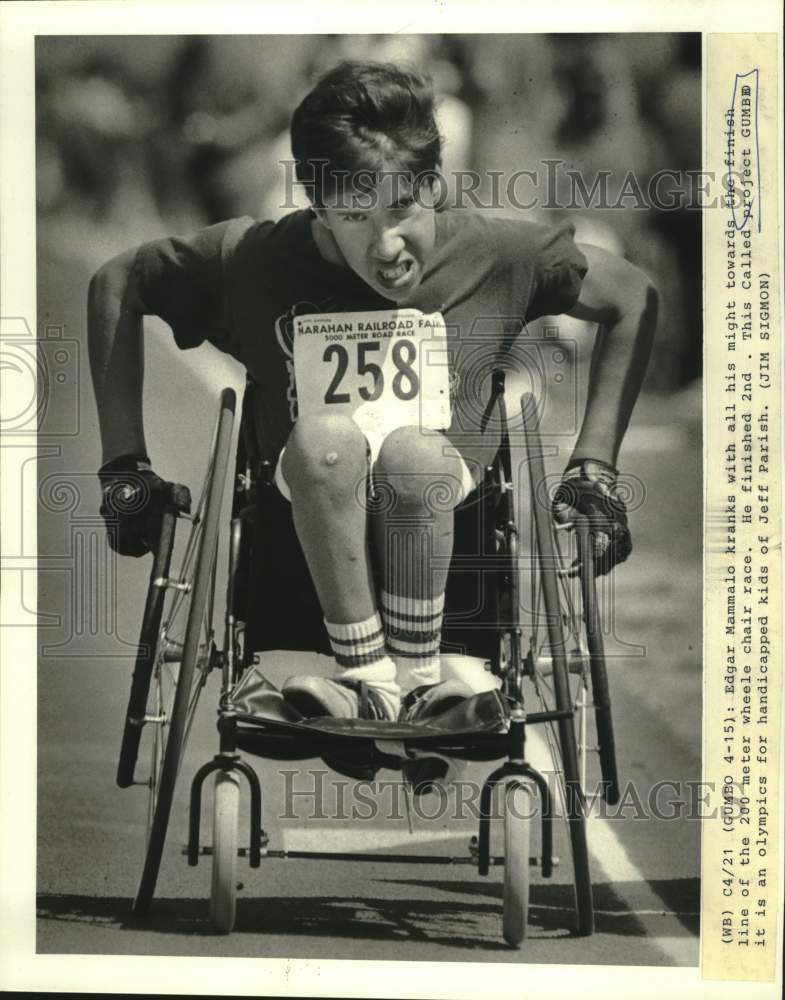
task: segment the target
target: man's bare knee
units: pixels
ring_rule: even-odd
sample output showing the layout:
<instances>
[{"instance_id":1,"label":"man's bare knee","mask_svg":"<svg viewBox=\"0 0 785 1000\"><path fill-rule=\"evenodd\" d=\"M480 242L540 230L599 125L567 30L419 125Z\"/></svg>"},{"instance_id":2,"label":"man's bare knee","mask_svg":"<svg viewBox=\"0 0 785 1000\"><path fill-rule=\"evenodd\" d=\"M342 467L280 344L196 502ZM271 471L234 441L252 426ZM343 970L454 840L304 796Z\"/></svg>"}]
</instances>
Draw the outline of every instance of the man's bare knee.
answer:
<instances>
[{"instance_id":1,"label":"man's bare knee","mask_svg":"<svg viewBox=\"0 0 785 1000\"><path fill-rule=\"evenodd\" d=\"M392 431L383 442L374 469L374 479L386 482L400 504L410 507L439 510L449 510L458 504L463 497L463 464L460 454L442 434L425 433L417 425L408 425Z\"/></svg>"},{"instance_id":2,"label":"man's bare knee","mask_svg":"<svg viewBox=\"0 0 785 1000\"><path fill-rule=\"evenodd\" d=\"M298 418L290 434L282 460L282 472L291 489L326 488L333 492L353 492L359 477L364 479L367 472L367 443L363 433L350 417L329 414Z\"/></svg>"}]
</instances>

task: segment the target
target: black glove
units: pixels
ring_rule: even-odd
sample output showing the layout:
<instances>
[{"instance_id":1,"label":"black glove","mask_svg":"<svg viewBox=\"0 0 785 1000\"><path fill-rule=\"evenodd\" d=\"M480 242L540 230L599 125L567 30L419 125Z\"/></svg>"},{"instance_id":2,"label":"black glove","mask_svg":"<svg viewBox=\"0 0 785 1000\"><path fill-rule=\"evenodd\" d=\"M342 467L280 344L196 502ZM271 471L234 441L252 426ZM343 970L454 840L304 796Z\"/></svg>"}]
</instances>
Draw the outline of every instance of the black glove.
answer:
<instances>
[{"instance_id":1,"label":"black glove","mask_svg":"<svg viewBox=\"0 0 785 1000\"><path fill-rule=\"evenodd\" d=\"M617 564L626 560L632 551L632 542L628 525L626 508L617 483L617 471L611 466L596 460L582 459L571 462L566 469L561 483L555 492L552 503L552 514L559 524L568 524L575 520L576 514L583 514L587 519L594 546L596 575L605 575Z\"/></svg>"},{"instance_id":2,"label":"black glove","mask_svg":"<svg viewBox=\"0 0 785 1000\"><path fill-rule=\"evenodd\" d=\"M191 497L187 487L166 482L153 472L148 456L140 454L129 454L117 458L103 465L98 474L102 490L102 501L100 512L106 523L111 547L120 554L139 558L157 547L164 509L168 504L185 513L190 513Z\"/></svg>"}]
</instances>

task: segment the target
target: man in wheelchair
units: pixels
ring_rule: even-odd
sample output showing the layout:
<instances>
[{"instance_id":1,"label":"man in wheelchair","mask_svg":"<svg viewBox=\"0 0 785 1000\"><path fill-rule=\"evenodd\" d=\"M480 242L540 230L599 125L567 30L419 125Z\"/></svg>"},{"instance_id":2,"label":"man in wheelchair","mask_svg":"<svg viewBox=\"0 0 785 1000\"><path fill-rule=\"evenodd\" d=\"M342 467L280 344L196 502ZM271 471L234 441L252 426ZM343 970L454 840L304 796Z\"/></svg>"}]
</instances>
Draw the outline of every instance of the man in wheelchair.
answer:
<instances>
[{"instance_id":1,"label":"man in wheelchair","mask_svg":"<svg viewBox=\"0 0 785 1000\"><path fill-rule=\"evenodd\" d=\"M441 145L430 84L419 75L390 65L343 62L324 76L295 111L290 132L298 177L313 204L274 223L235 218L183 238L158 239L124 253L101 266L90 284L88 315L90 359L102 433L102 513L118 525L111 542L122 555L142 556L153 548L165 490L148 457L142 421L143 315L158 315L168 323L181 350L209 341L243 363L253 381L256 431L272 459L276 486L290 502L294 525L318 596L335 662L334 677L293 676L284 684L283 696L306 717L428 720L474 692L459 680L442 680L439 655L446 578L453 541L453 510L477 488L500 446L498 423L486 419L490 372L505 356L528 320L563 313L598 323L585 418L554 503L554 516L567 522L577 509L590 516L599 572L606 573L632 551L624 504L615 491L617 454L641 385L656 324L657 295L648 278L628 262L592 246L575 246L570 223L553 228L439 206ZM425 353L432 344L449 345L449 365L423 363ZM485 324L481 352L472 340L480 320Z\"/></svg>"}]
</instances>

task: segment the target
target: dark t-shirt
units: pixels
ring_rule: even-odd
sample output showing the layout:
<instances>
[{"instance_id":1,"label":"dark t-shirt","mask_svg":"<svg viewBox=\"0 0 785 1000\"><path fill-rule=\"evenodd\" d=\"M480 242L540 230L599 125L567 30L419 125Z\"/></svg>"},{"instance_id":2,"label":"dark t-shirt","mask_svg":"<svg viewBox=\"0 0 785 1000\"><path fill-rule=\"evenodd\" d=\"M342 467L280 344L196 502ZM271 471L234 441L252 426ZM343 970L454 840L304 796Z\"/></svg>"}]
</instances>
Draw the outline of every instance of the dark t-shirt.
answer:
<instances>
[{"instance_id":1,"label":"dark t-shirt","mask_svg":"<svg viewBox=\"0 0 785 1000\"><path fill-rule=\"evenodd\" d=\"M255 394L257 430L265 451L273 460L286 441L297 414L292 362L293 317L306 314L390 310L396 305L375 292L350 269L323 260L311 234L311 211L294 212L276 223L237 219L211 226L188 238L171 237L142 245L134 264L139 293L148 312L159 316L170 325L179 348L192 348L207 340L242 363L259 387ZM459 445L461 436L476 437L490 389L490 371L510 353L527 320L568 311L576 302L588 264L574 244L574 228L569 222L553 228L455 210L436 213L436 244L417 290L405 307L442 315L457 344L451 363L453 423L448 433Z\"/></svg>"}]
</instances>

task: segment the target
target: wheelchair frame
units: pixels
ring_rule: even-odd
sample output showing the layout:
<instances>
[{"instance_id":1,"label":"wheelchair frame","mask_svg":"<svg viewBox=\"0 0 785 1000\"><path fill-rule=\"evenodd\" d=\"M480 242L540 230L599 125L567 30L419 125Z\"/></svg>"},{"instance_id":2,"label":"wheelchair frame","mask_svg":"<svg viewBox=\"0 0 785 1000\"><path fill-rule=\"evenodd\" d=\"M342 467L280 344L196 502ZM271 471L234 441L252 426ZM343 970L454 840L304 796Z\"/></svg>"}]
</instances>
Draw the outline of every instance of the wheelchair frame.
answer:
<instances>
[{"instance_id":1,"label":"wheelchair frame","mask_svg":"<svg viewBox=\"0 0 785 1000\"><path fill-rule=\"evenodd\" d=\"M249 394L244 398L240 446L236 462L236 499L229 544L229 565L223 651L217 648L212 627L216 560L221 501L228 465L236 395L224 389L203 496L191 521L194 526L183 566L192 568L192 580L169 576L178 510L167 505L153 563L116 778L121 787L144 783L150 788L149 831L144 868L134 906L136 914L145 914L153 899L179 766L196 701L210 671L219 668L223 677L218 711L219 751L196 772L191 784L188 863L195 866L202 855L213 855L212 921L217 932L230 933L235 921L235 868L237 856L247 856L252 868L260 867L262 857L283 859L312 858L416 864L476 864L480 876L496 865L505 865L504 939L519 947L527 933L529 882L529 834L530 810L514 808L516 797L530 797L535 788L541 799L541 870L549 878L553 867L553 800L545 777L526 761L526 727L542 723L557 731L564 778L562 791L573 860L577 935L592 934L594 922L584 800L575 729L576 706L569 685L574 666L566 650L557 571L559 560L549 509L536 497L545 475L533 396L523 395L521 405L537 550L537 573L541 581L553 678L553 705L528 713L524 703L524 681L538 682L537 649L524 650L520 623L518 530L503 371L495 371L486 418L496 409L500 418L501 446L481 488L493 502L495 535L500 565L496 597L495 654L490 661L509 711L505 731L477 733L471 737L432 736L419 742L437 752L469 760L505 760L486 779L481 792L479 829L466 857L270 850L262 826L262 788L257 774L240 752L281 760L337 757L358 752L358 737L303 729L302 733L248 730L232 704L232 691L250 663L242 642L243 622L236 617L244 556L255 510L254 491L260 482L271 482L271 464L260 460L251 431ZM587 653L582 666L584 687L590 674L604 796L611 804L619 799L610 704L594 580L593 547L585 518L575 522ZM490 856L491 801L494 787L505 784L505 856ZM214 846L200 847L200 816L204 781L215 772ZM171 714L158 701L151 712L147 704L152 678L178 663ZM250 792L250 843L247 850L237 847L238 775L244 775ZM163 620L166 595L189 603L183 644L171 640L166 632L173 613ZM154 725L152 772L147 782L134 780L142 730ZM374 767L401 768L401 761L371 742L362 746Z\"/></svg>"}]
</instances>

